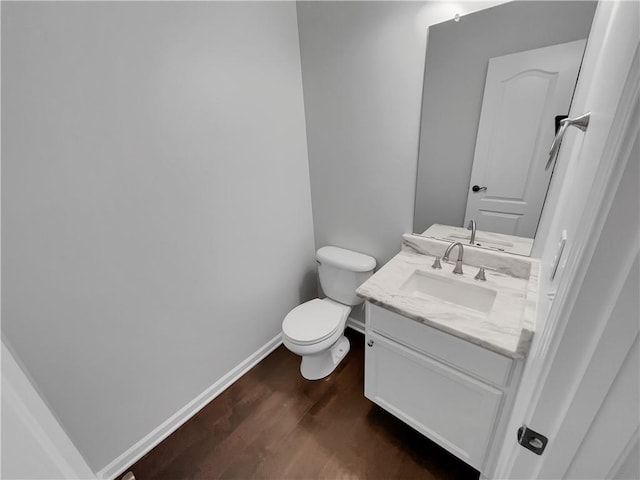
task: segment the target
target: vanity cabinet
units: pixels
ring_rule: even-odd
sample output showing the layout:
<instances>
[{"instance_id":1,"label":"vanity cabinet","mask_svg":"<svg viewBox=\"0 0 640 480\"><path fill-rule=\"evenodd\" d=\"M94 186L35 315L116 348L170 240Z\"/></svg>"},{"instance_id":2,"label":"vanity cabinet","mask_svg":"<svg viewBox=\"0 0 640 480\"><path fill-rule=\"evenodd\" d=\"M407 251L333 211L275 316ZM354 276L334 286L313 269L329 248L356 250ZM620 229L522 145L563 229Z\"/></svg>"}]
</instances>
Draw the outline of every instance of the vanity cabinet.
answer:
<instances>
[{"instance_id":1,"label":"vanity cabinet","mask_svg":"<svg viewBox=\"0 0 640 480\"><path fill-rule=\"evenodd\" d=\"M514 360L413 320L366 302L365 396L478 470L484 470L491 441L496 432L513 379Z\"/></svg>"}]
</instances>

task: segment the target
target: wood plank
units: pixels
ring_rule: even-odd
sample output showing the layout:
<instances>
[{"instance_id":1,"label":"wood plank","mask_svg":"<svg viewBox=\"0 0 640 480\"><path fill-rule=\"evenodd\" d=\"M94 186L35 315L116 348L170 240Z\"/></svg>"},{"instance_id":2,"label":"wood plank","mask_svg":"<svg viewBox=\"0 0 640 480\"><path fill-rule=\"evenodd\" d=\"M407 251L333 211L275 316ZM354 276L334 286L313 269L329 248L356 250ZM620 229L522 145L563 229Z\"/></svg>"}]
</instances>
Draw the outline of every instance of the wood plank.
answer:
<instances>
[{"instance_id":1,"label":"wood plank","mask_svg":"<svg viewBox=\"0 0 640 480\"><path fill-rule=\"evenodd\" d=\"M130 468L138 480L156 479L161 480L196 479L303 478L351 479L370 478L453 479L478 479L479 473L374 404L364 397L364 335L348 329L346 333L351 342L351 351L332 375L325 379L311 382L303 379L299 372L300 358L281 346Z\"/></svg>"}]
</instances>

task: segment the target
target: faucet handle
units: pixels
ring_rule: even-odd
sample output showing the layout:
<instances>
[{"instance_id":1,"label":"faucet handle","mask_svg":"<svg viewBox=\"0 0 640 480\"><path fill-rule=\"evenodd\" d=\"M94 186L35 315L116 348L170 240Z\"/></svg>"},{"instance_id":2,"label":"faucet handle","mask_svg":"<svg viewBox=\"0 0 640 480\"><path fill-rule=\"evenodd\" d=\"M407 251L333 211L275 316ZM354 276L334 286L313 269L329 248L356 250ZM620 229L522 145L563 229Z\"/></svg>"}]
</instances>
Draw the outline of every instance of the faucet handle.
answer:
<instances>
[{"instance_id":1,"label":"faucet handle","mask_svg":"<svg viewBox=\"0 0 640 480\"><path fill-rule=\"evenodd\" d=\"M484 267L480 267L478 272L475 276L474 278L475 280L486 281L485 270L485 268Z\"/></svg>"},{"instance_id":2,"label":"faucet handle","mask_svg":"<svg viewBox=\"0 0 640 480\"><path fill-rule=\"evenodd\" d=\"M436 257L433 263L432 268L435 269L442 269L441 263L440 261L440 257Z\"/></svg>"}]
</instances>

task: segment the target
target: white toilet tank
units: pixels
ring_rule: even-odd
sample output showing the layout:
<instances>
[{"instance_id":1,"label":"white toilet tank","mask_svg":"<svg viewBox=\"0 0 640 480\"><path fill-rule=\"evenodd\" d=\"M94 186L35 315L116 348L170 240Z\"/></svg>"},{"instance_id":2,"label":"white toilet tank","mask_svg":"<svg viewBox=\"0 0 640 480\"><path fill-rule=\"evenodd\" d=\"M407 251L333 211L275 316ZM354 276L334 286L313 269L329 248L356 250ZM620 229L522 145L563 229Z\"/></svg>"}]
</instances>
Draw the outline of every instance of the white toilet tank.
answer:
<instances>
[{"instance_id":1,"label":"white toilet tank","mask_svg":"<svg viewBox=\"0 0 640 480\"><path fill-rule=\"evenodd\" d=\"M376 261L372 256L333 246L326 246L318 249L316 255L318 266L319 281L323 291L329 298L346 305L352 306L360 304L364 301L355 294L355 290L371 276L376 265Z\"/></svg>"}]
</instances>

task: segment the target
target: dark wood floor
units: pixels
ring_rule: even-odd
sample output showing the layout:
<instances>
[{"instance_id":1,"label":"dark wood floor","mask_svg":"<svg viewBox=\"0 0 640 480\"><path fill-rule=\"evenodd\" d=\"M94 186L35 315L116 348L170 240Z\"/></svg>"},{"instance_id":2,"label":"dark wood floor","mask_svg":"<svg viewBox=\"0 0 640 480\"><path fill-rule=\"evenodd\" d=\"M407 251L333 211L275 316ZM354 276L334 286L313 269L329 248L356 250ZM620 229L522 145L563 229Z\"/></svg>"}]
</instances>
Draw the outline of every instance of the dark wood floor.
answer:
<instances>
[{"instance_id":1,"label":"dark wood floor","mask_svg":"<svg viewBox=\"0 0 640 480\"><path fill-rule=\"evenodd\" d=\"M364 337L357 332L346 330L351 342L351 351L335 372L326 379L312 382L304 380L299 373L300 358L281 346L209 404L190 420L130 468L137 480L162 479L172 480L185 479L250 478L345 479L478 479L477 472L365 398L363 394Z\"/></svg>"}]
</instances>

